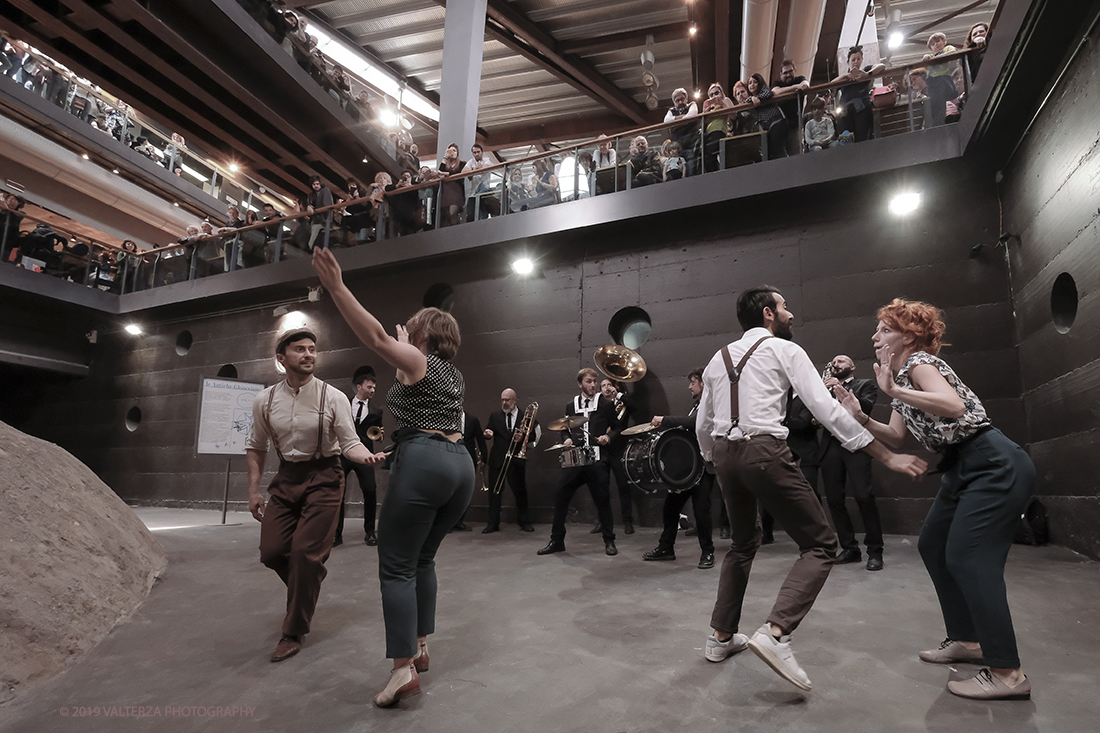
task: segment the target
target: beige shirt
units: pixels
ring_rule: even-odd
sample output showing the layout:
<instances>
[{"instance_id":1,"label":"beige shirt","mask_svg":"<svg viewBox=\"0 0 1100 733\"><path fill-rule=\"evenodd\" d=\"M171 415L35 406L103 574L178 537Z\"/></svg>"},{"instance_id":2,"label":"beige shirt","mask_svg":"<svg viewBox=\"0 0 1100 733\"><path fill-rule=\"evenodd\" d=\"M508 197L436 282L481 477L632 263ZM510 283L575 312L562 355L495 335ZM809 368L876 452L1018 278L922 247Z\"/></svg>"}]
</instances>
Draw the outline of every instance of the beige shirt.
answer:
<instances>
[{"instance_id":1,"label":"beige shirt","mask_svg":"<svg viewBox=\"0 0 1100 733\"><path fill-rule=\"evenodd\" d=\"M313 459L318 450L318 428L323 382L314 377L296 393L285 380L265 389L258 394L253 405L253 425L246 445L248 449L264 452L269 450L271 439L269 427L275 434L277 448L284 460L298 462ZM343 453L362 443L356 432L349 402L343 393L330 386L325 392L323 410L324 414L320 452L325 458ZM271 403L270 414L264 419L270 399Z\"/></svg>"}]
</instances>

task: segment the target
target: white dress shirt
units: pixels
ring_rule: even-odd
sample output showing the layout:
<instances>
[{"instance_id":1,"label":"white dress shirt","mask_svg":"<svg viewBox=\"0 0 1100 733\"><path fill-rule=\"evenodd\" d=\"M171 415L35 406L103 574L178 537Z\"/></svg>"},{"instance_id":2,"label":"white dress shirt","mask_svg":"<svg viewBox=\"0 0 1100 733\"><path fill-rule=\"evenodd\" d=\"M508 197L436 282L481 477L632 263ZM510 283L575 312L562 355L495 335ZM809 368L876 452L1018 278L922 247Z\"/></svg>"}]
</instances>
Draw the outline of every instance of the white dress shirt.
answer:
<instances>
[{"instance_id":1,"label":"white dress shirt","mask_svg":"<svg viewBox=\"0 0 1100 733\"><path fill-rule=\"evenodd\" d=\"M355 431L351 407L344 394L334 388L323 390L324 383L313 377L295 393L285 379L259 393L253 404L253 425L245 448L262 452L268 451L272 438L268 430L268 424L276 434L278 450L284 460L293 462L311 460L320 447L320 455L328 457L343 454L362 442ZM317 446L319 414L322 410L324 414L321 445ZM270 415L265 416L271 391L273 393Z\"/></svg>"},{"instance_id":2,"label":"white dress shirt","mask_svg":"<svg viewBox=\"0 0 1100 733\"><path fill-rule=\"evenodd\" d=\"M369 415L370 410L369 405L369 401L365 400L361 400L357 398L352 398L352 412L353 420L358 424L365 420ZM359 412L360 405L362 405L362 411L360 419L355 419Z\"/></svg>"},{"instance_id":3,"label":"white dress shirt","mask_svg":"<svg viewBox=\"0 0 1100 733\"><path fill-rule=\"evenodd\" d=\"M838 440L848 451L855 451L872 442L873 436L844 409L824 385L817 370L804 350L792 341L774 337L764 341L750 357L739 380L739 428L733 428L730 412L730 383L721 350L714 355L703 372L703 387L696 424L701 453L706 460L711 461L714 444L718 437L737 439L745 436L768 435L785 440L789 431L782 423L786 416L788 390L792 387L810 411ZM772 335L762 326L746 331L742 338L728 345L735 366L745 354L760 338Z\"/></svg>"}]
</instances>

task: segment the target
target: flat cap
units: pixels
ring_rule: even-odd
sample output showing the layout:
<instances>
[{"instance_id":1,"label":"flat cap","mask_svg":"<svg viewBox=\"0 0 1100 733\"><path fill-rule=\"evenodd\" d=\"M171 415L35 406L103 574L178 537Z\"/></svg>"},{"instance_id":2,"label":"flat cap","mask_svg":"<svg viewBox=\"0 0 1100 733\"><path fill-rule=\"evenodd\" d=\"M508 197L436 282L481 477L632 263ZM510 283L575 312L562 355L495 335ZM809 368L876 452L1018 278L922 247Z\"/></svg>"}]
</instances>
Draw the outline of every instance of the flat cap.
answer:
<instances>
[{"instance_id":1,"label":"flat cap","mask_svg":"<svg viewBox=\"0 0 1100 733\"><path fill-rule=\"evenodd\" d=\"M316 345L317 338L311 329L303 327L297 327L281 332L277 338L275 344L275 353L277 354L284 350L285 346L289 340L298 335L304 335L310 338Z\"/></svg>"}]
</instances>

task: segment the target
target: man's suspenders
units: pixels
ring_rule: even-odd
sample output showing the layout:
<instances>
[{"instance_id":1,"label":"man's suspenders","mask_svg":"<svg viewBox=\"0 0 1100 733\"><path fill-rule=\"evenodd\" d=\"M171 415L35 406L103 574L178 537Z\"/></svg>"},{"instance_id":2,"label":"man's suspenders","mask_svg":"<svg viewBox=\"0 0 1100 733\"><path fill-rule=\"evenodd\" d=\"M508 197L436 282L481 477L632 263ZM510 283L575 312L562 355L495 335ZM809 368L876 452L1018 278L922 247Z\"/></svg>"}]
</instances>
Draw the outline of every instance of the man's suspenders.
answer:
<instances>
[{"instance_id":1,"label":"man's suspenders","mask_svg":"<svg viewBox=\"0 0 1100 733\"><path fill-rule=\"evenodd\" d=\"M325 400L328 384L323 381L318 413L318 432L317 449L311 459L317 459L322 457L323 435L323 428L325 412ZM276 435L270 422L270 415L272 407L275 389L279 385L275 385L269 393L269 397L265 408L262 414L267 431L277 454L281 461L285 460L279 447Z\"/></svg>"},{"instance_id":2,"label":"man's suspenders","mask_svg":"<svg viewBox=\"0 0 1100 733\"><path fill-rule=\"evenodd\" d=\"M749 358L761 344L772 336L765 336L760 339L745 353L736 367L734 367L728 345L723 347L721 351L725 363L730 384L730 413L732 422L730 430L739 426L739 380L743 370Z\"/></svg>"}]
</instances>

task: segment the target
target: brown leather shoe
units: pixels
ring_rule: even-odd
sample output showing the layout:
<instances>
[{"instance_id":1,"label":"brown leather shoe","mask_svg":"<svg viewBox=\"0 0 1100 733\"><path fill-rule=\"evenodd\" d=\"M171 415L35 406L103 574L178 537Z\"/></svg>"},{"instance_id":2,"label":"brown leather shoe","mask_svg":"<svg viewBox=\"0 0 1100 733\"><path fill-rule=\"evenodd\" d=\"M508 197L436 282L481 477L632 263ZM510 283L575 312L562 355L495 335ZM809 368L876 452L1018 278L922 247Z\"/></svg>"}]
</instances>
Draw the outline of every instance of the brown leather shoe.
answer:
<instances>
[{"instance_id":1,"label":"brown leather shoe","mask_svg":"<svg viewBox=\"0 0 1100 733\"><path fill-rule=\"evenodd\" d=\"M983 700L1030 700L1031 692L1030 680L1026 677L1015 687L1011 687L991 673L988 668L984 668L973 678L966 680L948 682L948 690L953 694L965 698Z\"/></svg>"},{"instance_id":2,"label":"brown leather shoe","mask_svg":"<svg viewBox=\"0 0 1100 733\"><path fill-rule=\"evenodd\" d=\"M983 653L980 648L972 650L968 649L958 642L950 639L945 639L937 649L920 651L918 656L922 661L937 664L968 663L979 664L983 659Z\"/></svg>"},{"instance_id":3,"label":"brown leather shoe","mask_svg":"<svg viewBox=\"0 0 1100 733\"><path fill-rule=\"evenodd\" d=\"M301 638L287 635L283 635L270 659L271 662L280 662L293 656L299 652L302 646Z\"/></svg>"},{"instance_id":4,"label":"brown leather shoe","mask_svg":"<svg viewBox=\"0 0 1100 733\"><path fill-rule=\"evenodd\" d=\"M429 670L430 659L426 643L426 640L418 642L418 653L413 659L413 665L418 673L423 673Z\"/></svg>"}]
</instances>

